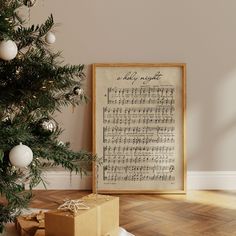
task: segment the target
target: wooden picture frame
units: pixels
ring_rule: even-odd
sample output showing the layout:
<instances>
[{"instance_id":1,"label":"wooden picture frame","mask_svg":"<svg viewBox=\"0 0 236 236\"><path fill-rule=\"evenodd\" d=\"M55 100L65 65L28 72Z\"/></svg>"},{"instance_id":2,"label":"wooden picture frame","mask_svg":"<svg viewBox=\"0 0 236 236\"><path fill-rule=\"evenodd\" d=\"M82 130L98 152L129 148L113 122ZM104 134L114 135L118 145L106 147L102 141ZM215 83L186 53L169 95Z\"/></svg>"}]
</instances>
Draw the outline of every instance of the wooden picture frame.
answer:
<instances>
[{"instance_id":1,"label":"wooden picture frame","mask_svg":"<svg viewBox=\"0 0 236 236\"><path fill-rule=\"evenodd\" d=\"M182 63L140 64L132 64L121 63L117 64L93 64L93 153L97 155L99 164L93 164L93 191L101 193L186 193L186 170L185 147L185 121L186 99L186 65Z\"/></svg>"}]
</instances>

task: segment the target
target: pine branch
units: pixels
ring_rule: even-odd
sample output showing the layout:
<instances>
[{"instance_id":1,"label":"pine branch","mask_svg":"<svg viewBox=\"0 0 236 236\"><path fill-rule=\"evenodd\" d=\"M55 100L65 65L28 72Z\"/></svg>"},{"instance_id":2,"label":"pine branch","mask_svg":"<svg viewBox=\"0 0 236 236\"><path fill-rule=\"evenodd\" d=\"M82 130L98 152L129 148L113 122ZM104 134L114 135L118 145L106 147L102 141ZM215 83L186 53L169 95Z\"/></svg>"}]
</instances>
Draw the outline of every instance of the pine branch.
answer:
<instances>
[{"instance_id":1,"label":"pine branch","mask_svg":"<svg viewBox=\"0 0 236 236\"><path fill-rule=\"evenodd\" d=\"M53 15L51 14L45 22L45 23L40 26L39 29L39 37L43 37L44 36L50 31L54 24Z\"/></svg>"},{"instance_id":2,"label":"pine branch","mask_svg":"<svg viewBox=\"0 0 236 236\"><path fill-rule=\"evenodd\" d=\"M45 184L43 174L45 169L55 166L61 166L70 171L74 171L79 174L86 173L88 165L97 158L90 153L85 151L74 152L70 148L69 143L62 145L58 143L58 138L62 131L59 126L50 131L42 127L42 119L51 119L55 111L60 111L61 106L78 105L85 101L89 100L84 93L80 94L76 93L74 88L82 88L85 77L84 70L84 65L64 65L60 52L53 52L49 46L45 41L45 35L55 26L53 17L51 14L42 25L33 25L28 27L24 26L24 21L17 12L20 7L25 6L23 0L0 0L0 41L11 39L17 44L18 50L18 56L9 61L0 60L0 169L0 189L1 199L5 199L0 204L0 232L2 231L5 223L13 220L20 212L19 210L27 206L32 196L31 190L40 183ZM34 155L32 163L28 166L27 170L15 168L11 165L9 158L10 150L21 142L32 149ZM30 191L25 190L25 184L29 184Z\"/></svg>"},{"instance_id":3,"label":"pine branch","mask_svg":"<svg viewBox=\"0 0 236 236\"><path fill-rule=\"evenodd\" d=\"M33 24L31 27L24 27L20 26L14 33L14 39L17 41L19 41L18 45L18 49L21 50L21 49L26 47L32 45L33 42L37 40L38 36L37 35L37 31L39 30L39 26L36 26L36 28Z\"/></svg>"},{"instance_id":4,"label":"pine branch","mask_svg":"<svg viewBox=\"0 0 236 236\"><path fill-rule=\"evenodd\" d=\"M9 1L11 0L3 1L5 0L1 0L0 3L0 40L7 39L12 39L14 35L14 28L21 25L23 21L22 20L16 12L16 9L20 8L23 4L19 1L15 0Z\"/></svg>"}]
</instances>

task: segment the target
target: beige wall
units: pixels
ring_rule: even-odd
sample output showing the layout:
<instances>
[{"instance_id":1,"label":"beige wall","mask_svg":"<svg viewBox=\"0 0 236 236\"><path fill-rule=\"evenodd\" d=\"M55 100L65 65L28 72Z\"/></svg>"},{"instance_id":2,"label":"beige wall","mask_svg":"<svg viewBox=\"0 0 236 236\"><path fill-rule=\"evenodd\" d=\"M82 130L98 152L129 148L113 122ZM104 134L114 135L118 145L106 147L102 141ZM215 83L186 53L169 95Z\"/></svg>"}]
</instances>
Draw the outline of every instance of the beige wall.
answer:
<instances>
[{"instance_id":1,"label":"beige wall","mask_svg":"<svg viewBox=\"0 0 236 236\"><path fill-rule=\"evenodd\" d=\"M37 4L31 11L31 22L41 23L46 18L48 14L53 13L56 22L61 23L56 29L57 42L52 46L63 51L65 62L74 64L83 63L87 65L97 62L183 62L187 63L187 153L189 170L202 171L220 170L224 171L231 170L236 170L236 56L236 0L230 0L100 0L59 0L55 1L49 0L38 0ZM81 148L91 149L91 110L89 105L79 107L73 114L71 108L65 109L58 119L63 126L65 130L62 140L70 140L75 151ZM89 72L87 87L89 95L91 92L91 77ZM89 65L88 71L92 70Z\"/></svg>"}]
</instances>

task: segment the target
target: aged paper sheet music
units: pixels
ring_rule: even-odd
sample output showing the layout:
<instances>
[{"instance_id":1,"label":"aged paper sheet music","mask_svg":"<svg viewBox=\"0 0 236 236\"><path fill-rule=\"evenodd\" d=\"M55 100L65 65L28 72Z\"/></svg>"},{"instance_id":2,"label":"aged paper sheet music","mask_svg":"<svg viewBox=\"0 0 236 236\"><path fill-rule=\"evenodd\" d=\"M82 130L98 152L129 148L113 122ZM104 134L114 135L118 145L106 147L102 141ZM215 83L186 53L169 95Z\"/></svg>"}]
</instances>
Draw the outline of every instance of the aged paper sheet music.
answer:
<instances>
[{"instance_id":1,"label":"aged paper sheet music","mask_svg":"<svg viewBox=\"0 0 236 236\"><path fill-rule=\"evenodd\" d=\"M96 180L97 190L116 190L133 191L131 190L144 191L167 191L184 190L184 132L183 121L184 105L183 66L168 66L164 65L148 66L143 65L139 66L126 65L124 66L111 66L107 65L99 66L99 63L94 69L94 105L95 119L94 123L95 135L95 145L94 149L96 153L102 159L102 163L97 169Z\"/></svg>"}]
</instances>

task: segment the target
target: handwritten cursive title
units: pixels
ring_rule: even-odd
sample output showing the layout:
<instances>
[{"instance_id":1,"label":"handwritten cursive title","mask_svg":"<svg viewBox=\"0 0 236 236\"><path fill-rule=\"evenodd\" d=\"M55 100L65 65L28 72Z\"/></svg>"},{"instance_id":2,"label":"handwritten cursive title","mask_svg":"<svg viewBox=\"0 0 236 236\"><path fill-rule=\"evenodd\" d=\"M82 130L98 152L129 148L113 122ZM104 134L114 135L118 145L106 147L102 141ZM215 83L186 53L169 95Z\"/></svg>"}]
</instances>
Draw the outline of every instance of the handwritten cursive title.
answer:
<instances>
[{"instance_id":1,"label":"handwritten cursive title","mask_svg":"<svg viewBox=\"0 0 236 236\"><path fill-rule=\"evenodd\" d=\"M117 77L117 80L122 80L131 81L132 85L136 82L139 81L143 81L141 82L145 85L149 83L154 80L160 80L163 76L160 71L156 72L154 75L146 76L141 76L137 73L139 72L133 71L135 72L130 71L128 72L123 76L121 76Z\"/></svg>"}]
</instances>

